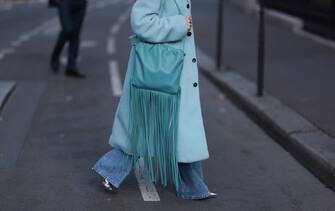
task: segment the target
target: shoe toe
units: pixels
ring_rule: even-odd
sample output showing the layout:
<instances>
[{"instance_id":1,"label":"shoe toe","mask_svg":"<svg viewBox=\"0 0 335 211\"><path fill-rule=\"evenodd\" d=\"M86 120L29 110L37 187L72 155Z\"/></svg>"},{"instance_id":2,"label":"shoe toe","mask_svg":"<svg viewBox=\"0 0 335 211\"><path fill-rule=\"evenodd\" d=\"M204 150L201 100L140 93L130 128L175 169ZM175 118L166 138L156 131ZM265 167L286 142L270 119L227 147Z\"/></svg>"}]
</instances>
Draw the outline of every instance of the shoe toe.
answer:
<instances>
[{"instance_id":1,"label":"shoe toe","mask_svg":"<svg viewBox=\"0 0 335 211\"><path fill-rule=\"evenodd\" d=\"M213 198L217 197L217 194L212 192L210 192L208 196L208 198Z\"/></svg>"},{"instance_id":2,"label":"shoe toe","mask_svg":"<svg viewBox=\"0 0 335 211\"><path fill-rule=\"evenodd\" d=\"M104 179L102 182L103 185L108 191L113 192L117 192L117 188L115 188L110 182L109 183L107 179Z\"/></svg>"}]
</instances>

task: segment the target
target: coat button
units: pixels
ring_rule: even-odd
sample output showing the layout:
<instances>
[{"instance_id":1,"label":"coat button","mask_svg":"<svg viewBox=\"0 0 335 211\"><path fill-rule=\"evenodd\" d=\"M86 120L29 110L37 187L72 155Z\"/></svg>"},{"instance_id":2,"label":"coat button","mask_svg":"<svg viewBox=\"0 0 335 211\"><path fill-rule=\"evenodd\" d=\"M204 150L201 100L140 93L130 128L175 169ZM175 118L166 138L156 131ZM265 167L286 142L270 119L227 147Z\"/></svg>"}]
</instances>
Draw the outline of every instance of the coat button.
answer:
<instances>
[{"instance_id":1,"label":"coat button","mask_svg":"<svg viewBox=\"0 0 335 211\"><path fill-rule=\"evenodd\" d=\"M190 4L188 4L185 6L189 9L190 8Z\"/></svg>"},{"instance_id":2,"label":"coat button","mask_svg":"<svg viewBox=\"0 0 335 211\"><path fill-rule=\"evenodd\" d=\"M191 36L192 34L193 33L189 31L188 33L187 31L187 36Z\"/></svg>"},{"instance_id":3,"label":"coat button","mask_svg":"<svg viewBox=\"0 0 335 211\"><path fill-rule=\"evenodd\" d=\"M197 59L196 61L196 58L193 58L192 61L194 63L196 63Z\"/></svg>"},{"instance_id":4,"label":"coat button","mask_svg":"<svg viewBox=\"0 0 335 211\"><path fill-rule=\"evenodd\" d=\"M193 86L196 87L199 85L195 82L194 84L193 82Z\"/></svg>"}]
</instances>

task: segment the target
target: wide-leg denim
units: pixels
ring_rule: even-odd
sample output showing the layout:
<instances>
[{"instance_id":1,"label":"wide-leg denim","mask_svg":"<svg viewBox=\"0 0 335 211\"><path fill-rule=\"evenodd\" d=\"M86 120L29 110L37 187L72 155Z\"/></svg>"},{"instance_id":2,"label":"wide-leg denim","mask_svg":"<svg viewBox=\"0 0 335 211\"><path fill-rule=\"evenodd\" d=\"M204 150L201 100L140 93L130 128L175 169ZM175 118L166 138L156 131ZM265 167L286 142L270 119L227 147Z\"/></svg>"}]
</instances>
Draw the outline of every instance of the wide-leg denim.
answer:
<instances>
[{"instance_id":1,"label":"wide-leg denim","mask_svg":"<svg viewBox=\"0 0 335 211\"><path fill-rule=\"evenodd\" d=\"M118 188L131 171L133 167L133 160L132 156L125 153L121 150L115 148L108 152L97 161L93 168L96 172L106 179L114 186ZM209 194L208 188L203 179L203 173L201 163L199 160L198 162L188 163L178 163L179 170L180 174L180 181L179 190L177 190L177 195L182 198L187 199L198 199L207 198Z\"/></svg>"}]
</instances>

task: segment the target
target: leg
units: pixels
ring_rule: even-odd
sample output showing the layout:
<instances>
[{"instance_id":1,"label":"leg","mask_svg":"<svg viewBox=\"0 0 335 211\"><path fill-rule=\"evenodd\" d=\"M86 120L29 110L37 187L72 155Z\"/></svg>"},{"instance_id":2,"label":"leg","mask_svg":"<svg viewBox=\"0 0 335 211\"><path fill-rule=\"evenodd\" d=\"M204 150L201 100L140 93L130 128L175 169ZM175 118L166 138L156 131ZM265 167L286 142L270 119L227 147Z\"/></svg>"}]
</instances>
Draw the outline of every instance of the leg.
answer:
<instances>
[{"instance_id":1,"label":"leg","mask_svg":"<svg viewBox=\"0 0 335 211\"><path fill-rule=\"evenodd\" d=\"M72 25L71 21L70 10L68 3L65 2L67 1L63 1L61 0L59 4L58 10L61 27L62 28L60 33L59 34L57 41L52 54L52 59L53 61L57 60L58 61L62 50L66 42L69 40L71 32Z\"/></svg>"},{"instance_id":2,"label":"leg","mask_svg":"<svg viewBox=\"0 0 335 211\"><path fill-rule=\"evenodd\" d=\"M133 165L133 160L132 156L125 154L122 150L118 149L113 149L107 153L101 158L97 162L94 166L93 169L94 170L99 174L110 182L113 186L117 187L121 186L120 185L127 176L131 172Z\"/></svg>"},{"instance_id":3,"label":"leg","mask_svg":"<svg viewBox=\"0 0 335 211\"><path fill-rule=\"evenodd\" d=\"M52 59L56 59L58 60L60 56L62 50L67 40L67 39L63 31L61 31L58 36L57 41L53 50L52 57Z\"/></svg>"},{"instance_id":4,"label":"leg","mask_svg":"<svg viewBox=\"0 0 335 211\"><path fill-rule=\"evenodd\" d=\"M86 3L82 3L84 4L72 5L71 8L71 19L73 24L72 29L72 33L70 39L68 54L68 60L67 69L72 69L72 70L76 69L76 62L78 54L80 43L80 35L83 22L85 17L86 11Z\"/></svg>"},{"instance_id":5,"label":"leg","mask_svg":"<svg viewBox=\"0 0 335 211\"><path fill-rule=\"evenodd\" d=\"M188 163L178 163L180 175L180 186L178 191L178 196L184 199L200 199L207 198L210 194L208 188L203 179L203 173L201 163L199 160L198 162Z\"/></svg>"}]
</instances>

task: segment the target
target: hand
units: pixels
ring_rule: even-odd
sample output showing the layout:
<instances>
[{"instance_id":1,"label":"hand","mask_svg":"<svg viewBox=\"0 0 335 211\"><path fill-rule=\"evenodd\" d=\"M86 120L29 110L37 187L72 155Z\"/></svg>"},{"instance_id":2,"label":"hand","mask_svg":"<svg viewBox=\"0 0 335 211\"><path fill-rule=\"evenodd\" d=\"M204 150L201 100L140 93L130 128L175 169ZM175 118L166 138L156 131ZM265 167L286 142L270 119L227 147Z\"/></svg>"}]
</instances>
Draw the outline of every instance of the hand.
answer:
<instances>
[{"instance_id":1,"label":"hand","mask_svg":"<svg viewBox=\"0 0 335 211\"><path fill-rule=\"evenodd\" d=\"M192 17L190 16L185 16L185 19L187 23L188 27L188 29L191 29L193 25Z\"/></svg>"}]
</instances>

